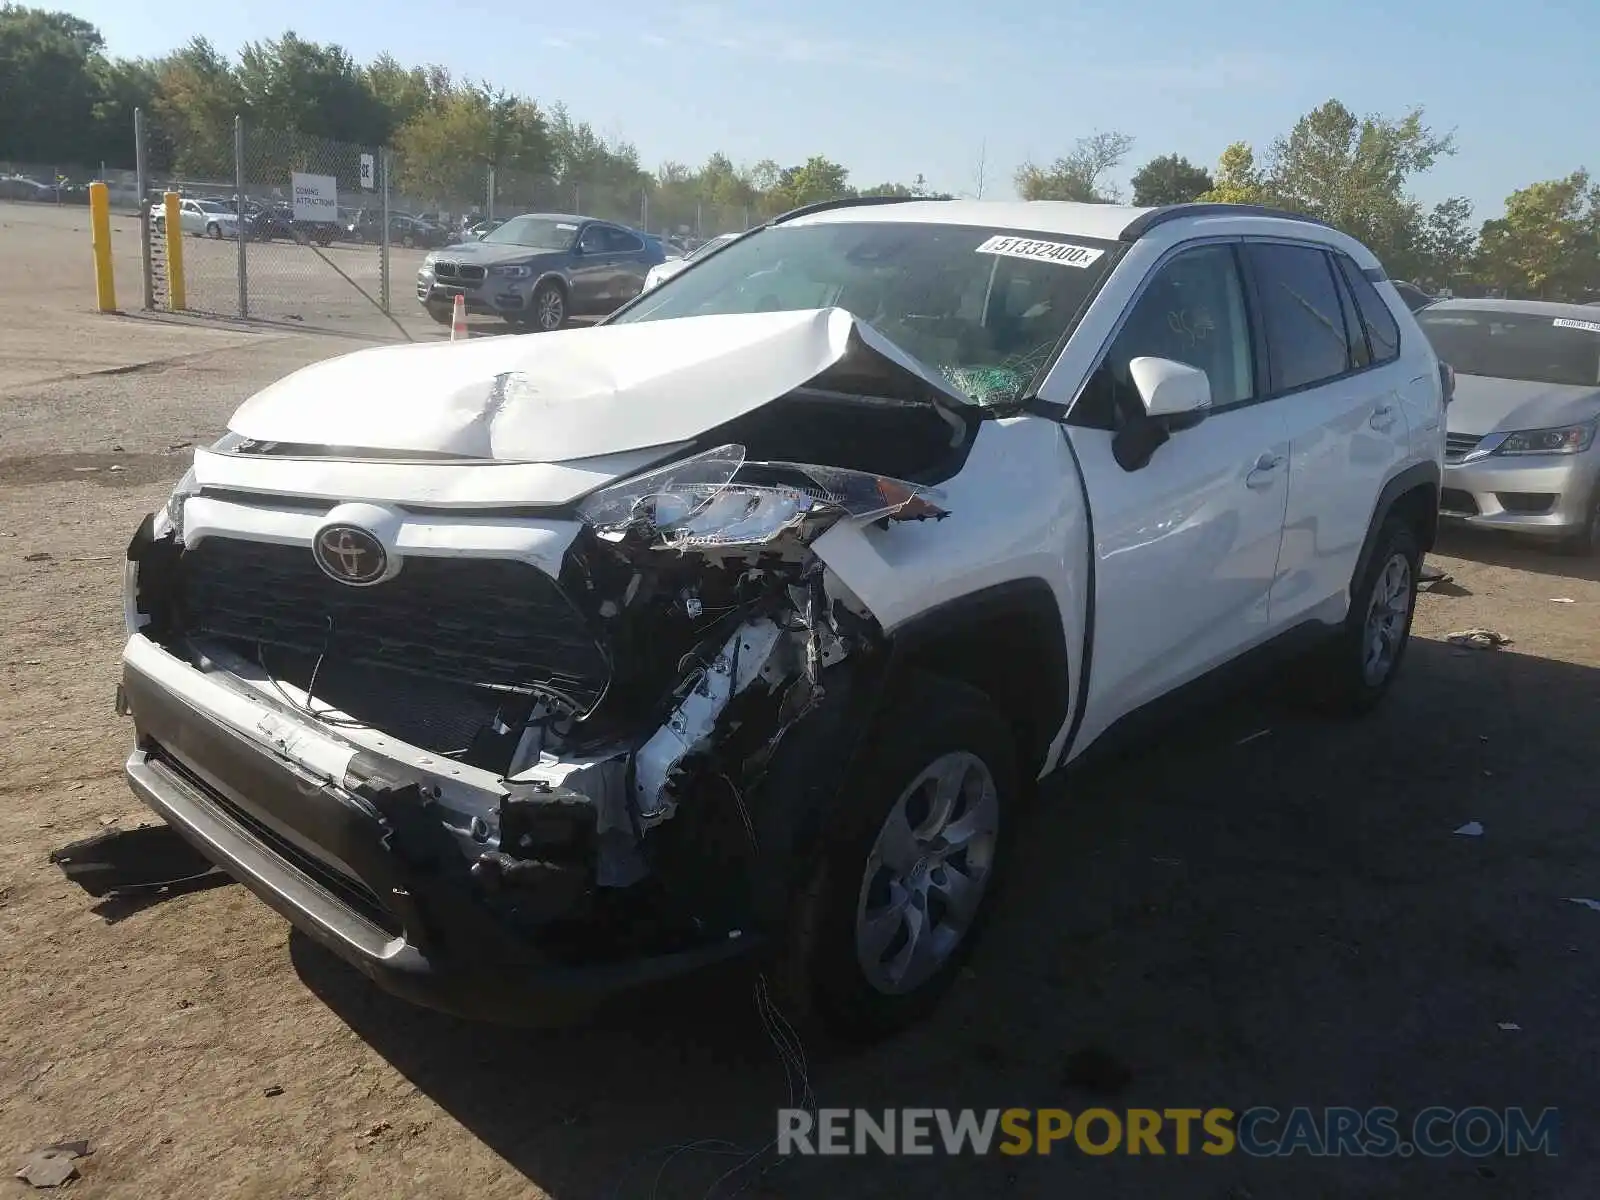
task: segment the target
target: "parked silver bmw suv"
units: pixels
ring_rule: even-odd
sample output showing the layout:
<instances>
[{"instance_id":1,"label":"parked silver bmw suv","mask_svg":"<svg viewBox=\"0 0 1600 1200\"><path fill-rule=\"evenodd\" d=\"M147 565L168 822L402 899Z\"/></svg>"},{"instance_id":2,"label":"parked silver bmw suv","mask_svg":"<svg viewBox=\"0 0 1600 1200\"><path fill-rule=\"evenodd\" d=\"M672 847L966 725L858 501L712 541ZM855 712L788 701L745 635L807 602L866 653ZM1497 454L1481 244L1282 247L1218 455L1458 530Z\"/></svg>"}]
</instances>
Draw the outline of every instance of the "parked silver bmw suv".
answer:
<instances>
[{"instance_id":1,"label":"parked silver bmw suv","mask_svg":"<svg viewBox=\"0 0 1600 1200\"><path fill-rule=\"evenodd\" d=\"M1595 440L1600 418L1600 315L1590 306L1521 300L1449 300L1435 303L1416 315L1440 358L1454 369L1457 379L1454 401L1448 410L1446 467L1441 503L1444 517L1544 537L1570 553L1600 553L1600 449Z\"/></svg>"}]
</instances>

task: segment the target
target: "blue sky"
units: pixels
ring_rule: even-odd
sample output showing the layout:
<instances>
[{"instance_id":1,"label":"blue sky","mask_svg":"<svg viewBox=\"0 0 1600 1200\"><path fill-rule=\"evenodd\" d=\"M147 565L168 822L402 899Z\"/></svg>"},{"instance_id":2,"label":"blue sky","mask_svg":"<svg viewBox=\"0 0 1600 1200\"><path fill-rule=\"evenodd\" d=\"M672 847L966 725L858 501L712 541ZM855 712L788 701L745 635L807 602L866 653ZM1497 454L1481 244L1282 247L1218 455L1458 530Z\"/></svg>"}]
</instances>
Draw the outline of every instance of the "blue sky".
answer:
<instances>
[{"instance_id":1,"label":"blue sky","mask_svg":"<svg viewBox=\"0 0 1600 1200\"><path fill-rule=\"evenodd\" d=\"M1071 8L1009 0L962 6L946 0L812 0L800 6L733 0L673 8L638 0L528 6L496 0L277 1L268 5L173 5L167 0L56 0L102 28L113 54L156 55L198 33L228 52L291 28L305 38L340 43L362 62L386 50L407 64L433 62L548 103L559 100L602 132L634 141L648 165L668 158L696 164L718 148L744 164L768 157L787 165L819 152L844 163L858 185L925 176L935 188L971 192L983 149L989 196L1010 196L1012 170L1024 157L1047 162L1081 135L1114 128L1137 138L1129 168L1157 154L1176 151L1211 167L1227 142L1242 138L1261 148L1314 105L1335 96L1359 112L1399 113L1420 103L1435 127L1456 130L1459 152L1415 184L1424 202L1465 194L1483 217L1497 214L1507 192L1530 181L1564 175L1600 154L1589 115L1600 111L1600 16L1591 0L1525 0L1513 6L1478 0L1341 0L1336 5L1234 0L1221 9L1175 0L1088 0Z\"/></svg>"}]
</instances>

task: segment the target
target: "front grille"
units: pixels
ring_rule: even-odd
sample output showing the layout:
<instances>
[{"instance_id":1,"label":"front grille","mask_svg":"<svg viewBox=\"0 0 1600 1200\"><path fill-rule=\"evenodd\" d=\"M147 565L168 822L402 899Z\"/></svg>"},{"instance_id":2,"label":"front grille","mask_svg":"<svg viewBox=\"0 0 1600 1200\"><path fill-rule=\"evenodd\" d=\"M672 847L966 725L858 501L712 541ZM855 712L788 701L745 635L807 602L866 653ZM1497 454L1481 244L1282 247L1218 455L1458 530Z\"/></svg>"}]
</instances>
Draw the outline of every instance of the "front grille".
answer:
<instances>
[{"instance_id":1,"label":"front grille","mask_svg":"<svg viewBox=\"0 0 1600 1200\"><path fill-rule=\"evenodd\" d=\"M1440 511L1469 515L1478 515L1480 510L1473 496L1469 493L1458 489L1445 488L1440 491Z\"/></svg>"},{"instance_id":2,"label":"front grille","mask_svg":"<svg viewBox=\"0 0 1600 1200\"><path fill-rule=\"evenodd\" d=\"M225 816L270 851L312 880L326 892L374 926L392 936L403 935L403 926L396 916L386 908L374 891L353 875L309 854L237 805L210 785L157 742L149 741L145 747L149 756L200 794Z\"/></svg>"},{"instance_id":3,"label":"front grille","mask_svg":"<svg viewBox=\"0 0 1600 1200\"><path fill-rule=\"evenodd\" d=\"M486 268L480 265L465 264L441 260L434 264L434 276L441 280L482 281L486 276Z\"/></svg>"},{"instance_id":4,"label":"front grille","mask_svg":"<svg viewBox=\"0 0 1600 1200\"><path fill-rule=\"evenodd\" d=\"M1447 433L1446 437L1445 456L1448 461L1457 461L1474 450L1482 439L1481 435Z\"/></svg>"},{"instance_id":5,"label":"front grille","mask_svg":"<svg viewBox=\"0 0 1600 1200\"><path fill-rule=\"evenodd\" d=\"M381 667L459 683L561 697L582 713L598 704L610 680L608 657L582 617L550 576L526 563L497 559L409 557L393 580L362 589L338 583L322 573L308 548L208 537L183 554L181 561L181 628L186 632L239 640L251 648L278 647L321 656L328 662Z\"/></svg>"}]
</instances>

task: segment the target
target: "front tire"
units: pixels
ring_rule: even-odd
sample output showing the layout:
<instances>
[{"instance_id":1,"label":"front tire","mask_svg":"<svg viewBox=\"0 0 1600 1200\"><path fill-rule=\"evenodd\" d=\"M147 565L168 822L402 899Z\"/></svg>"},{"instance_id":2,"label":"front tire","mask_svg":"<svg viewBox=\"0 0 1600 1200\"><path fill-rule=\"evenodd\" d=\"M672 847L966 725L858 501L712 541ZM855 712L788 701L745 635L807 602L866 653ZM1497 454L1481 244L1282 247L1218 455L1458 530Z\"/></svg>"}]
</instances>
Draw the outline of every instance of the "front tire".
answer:
<instances>
[{"instance_id":1,"label":"front tire","mask_svg":"<svg viewBox=\"0 0 1600 1200\"><path fill-rule=\"evenodd\" d=\"M918 673L907 678L875 728L861 772L841 791L815 871L794 906L781 979L795 1016L848 1043L868 1043L904 1028L928 1013L951 986L986 920L1007 856L1020 786L1015 739L987 695L959 681Z\"/></svg>"},{"instance_id":2,"label":"front tire","mask_svg":"<svg viewBox=\"0 0 1600 1200\"><path fill-rule=\"evenodd\" d=\"M1327 649L1318 667L1318 707L1334 715L1359 716L1372 710L1384 697L1400 669L1409 643L1423 555L1415 529L1402 519L1390 518L1379 531L1372 558L1352 593L1352 603L1343 628Z\"/></svg>"},{"instance_id":3,"label":"front tire","mask_svg":"<svg viewBox=\"0 0 1600 1200\"><path fill-rule=\"evenodd\" d=\"M451 325L453 318L453 308L433 304L425 305L425 309L430 317L437 323L443 325Z\"/></svg>"},{"instance_id":4,"label":"front tire","mask_svg":"<svg viewBox=\"0 0 1600 1200\"><path fill-rule=\"evenodd\" d=\"M531 299L531 318L529 322L534 329L541 332L552 332L562 327L567 317L567 300L564 288L551 279L539 285Z\"/></svg>"}]
</instances>

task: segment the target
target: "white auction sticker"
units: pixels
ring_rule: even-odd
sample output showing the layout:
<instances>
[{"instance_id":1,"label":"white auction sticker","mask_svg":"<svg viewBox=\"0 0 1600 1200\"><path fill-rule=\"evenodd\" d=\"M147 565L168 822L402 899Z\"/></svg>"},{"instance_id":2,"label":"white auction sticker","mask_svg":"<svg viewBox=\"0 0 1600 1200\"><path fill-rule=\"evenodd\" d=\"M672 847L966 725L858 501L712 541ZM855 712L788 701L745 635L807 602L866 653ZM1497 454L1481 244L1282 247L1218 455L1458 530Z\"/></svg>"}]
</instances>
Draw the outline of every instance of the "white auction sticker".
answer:
<instances>
[{"instance_id":1,"label":"white auction sticker","mask_svg":"<svg viewBox=\"0 0 1600 1200\"><path fill-rule=\"evenodd\" d=\"M1553 326L1563 328L1579 329L1600 334L1600 322L1595 322L1561 318L1553 319Z\"/></svg>"},{"instance_id":2,"label":"white auction sticker","mask_svg":"<svg viewBox=\"0 0 1600 1200\"><path fill-rule=\"evenodd\" d=\"M977 247L975 252L1046 261L1062 265L1085 268L1097 261L1103 254L1102 250L1069 243L1034 239L1010 235L996 235Z\"/></svg>"}]
</instances>

